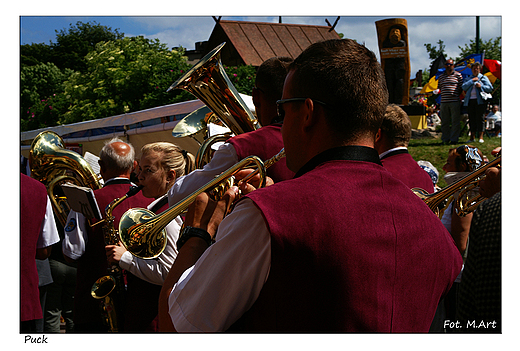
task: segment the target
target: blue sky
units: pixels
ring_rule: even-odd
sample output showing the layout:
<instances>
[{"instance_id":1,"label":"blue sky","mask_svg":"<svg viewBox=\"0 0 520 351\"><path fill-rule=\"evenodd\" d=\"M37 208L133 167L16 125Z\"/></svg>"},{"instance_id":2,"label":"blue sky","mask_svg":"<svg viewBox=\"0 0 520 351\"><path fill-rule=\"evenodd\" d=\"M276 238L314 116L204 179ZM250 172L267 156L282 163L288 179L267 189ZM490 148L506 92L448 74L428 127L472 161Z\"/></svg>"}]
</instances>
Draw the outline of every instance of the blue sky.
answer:
<instances>
[{"instance_id":1,"label":"blue sky","mask_svg":"<svg viewBox=\"0 0 520 351\"><path fill-rule=\"evenodd\" d=\"M212 32L215 22L211 16L160 16L154 15L134 16L20 16L20 44L56 42L56 30L68 29L71 24L75 25L78 21L87 22L95 22L116 29L128 36L142 35L148 38L157 38L169 47L182 46L188 49L194 49L196 41L206 41ZM382 19L398 17L406 19L408 24L411 68L411 74L413 78L418 70L429 68L430 61L424 46L425 43L436 44L439 39L445 42L447 56L456 57L460 52L459 47L469 43L476 35L476 16L439 16L407 15L403 16L341 16L335 30L364 44L378 55L377 38L375 22ZM502 35L502 17L497 15L493 16L486 16L480 15L480 38L486 41ZM333 24L338 14L327 16L282 16L282 22L287 23L326 25L325 18ZM264 22L278 22L278 16L222 16L222 19Z\"/></svg>"}]
</instances>

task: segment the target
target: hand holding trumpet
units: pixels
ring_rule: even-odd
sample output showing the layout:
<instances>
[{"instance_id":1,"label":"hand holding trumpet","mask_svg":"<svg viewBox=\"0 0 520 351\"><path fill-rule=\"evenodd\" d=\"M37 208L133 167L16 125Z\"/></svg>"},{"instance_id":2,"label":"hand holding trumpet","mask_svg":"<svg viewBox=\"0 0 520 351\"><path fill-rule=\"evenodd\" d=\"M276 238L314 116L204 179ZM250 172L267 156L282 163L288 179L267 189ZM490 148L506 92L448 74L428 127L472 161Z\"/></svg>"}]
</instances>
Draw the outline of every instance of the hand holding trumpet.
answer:
<instances>
[{"instance_id":1,"label":"hand holding trumpet","mask_svg":"<svg viewBox=\"0 0 520 351\"><path fill-rule=\"evenodd\" d=\"M194 202L189 206L184 225L206 230L214 240L218 226L223 219L232 209L234 204L240 197L249 193L257 189L260 185L261 179L259 174L256 174L245 182L240 181L249 176L253 170L249 169L244 169L234 174L236 186L231 186L218 201L212 199L212 197L205 192L197 196ZM266 181L265 186L269 186L275 183L270 177L266 177Z\"/></svg>"},{"instance_id":2,"label":"hand holding trumpet","mask_svg":"<svg viewBox=\"0 0 520 351\"><path fill-rule=\"evenodd\" d=\"M492 197L496 193L501 191L501 167L491 167L485 171L485 176L479 183L479 194L485 197L488 198ZM497 147L492 151L492 155L497 156L501 155L501 147Z\"/></svg>"}]
</instances>

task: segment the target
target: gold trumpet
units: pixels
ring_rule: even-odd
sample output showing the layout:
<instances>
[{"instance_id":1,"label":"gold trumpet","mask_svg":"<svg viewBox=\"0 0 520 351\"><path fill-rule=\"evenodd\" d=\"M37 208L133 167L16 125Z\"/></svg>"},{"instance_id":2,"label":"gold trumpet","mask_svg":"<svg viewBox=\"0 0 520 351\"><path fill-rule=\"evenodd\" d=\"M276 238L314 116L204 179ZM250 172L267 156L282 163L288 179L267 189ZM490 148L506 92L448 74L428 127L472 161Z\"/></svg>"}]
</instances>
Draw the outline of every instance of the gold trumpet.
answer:
<instances>
[{"instance_id":1,"label":"gold trumpet","mask_svg":"<svg viewBox=\"0 0 520 351\"><path fill-rule=\"evenodd\" d=\"M29 160L31 168L31 176L46 185L48 193L53 209L54 215L58 219L62 226L65 226L70 207L65 196L59 194L60 190L60 184L66 181L81 186L88 187L95 190L101 188L99 178L92 169L88 162L77 153L73 151L65 149L63 140L59 135L51 131L43 131L36 136L31 145L29 156Z\"/></svg>"},{"instance_id":2,"label":"gold trumpet","mask_svg":"<svg viewBox=\"0 0 520 351\"><path fill-rule=\"evenodd\" d=\"M264 162L256 156L250 156L245 158L173 206L159 215L151 216L150 211L140 208L131 209L124 213L120 220L119 229L120 239L127 250L135 256L142 258L148 258L157 257L164 249L164 245L157 245L157 243L162 243L165 234L162 233L167 224L171 222L174 218L183 213L196 198L200 194L207 191L212 191L215 199L219 199L234 183L234 175L244 169L249 168L253 163L257 168L238 183L248 182L256 174L260 174L260 184L259 188L265 186L266 178L266 169L278 161L285 156L285 152L283 148L279 153L270 159Z\"/></svg>"},{"instance_id":3,"label":"gold trumpet","mask_svg":"<svg viewBox=\"0 0 520 351\"><path fill-rule=\"evenodd\" d=\"M448 199L458 192L457 200L454 204L455 212L462 217L472 212L477 208L480 203L486 199L486 198L480 195L476 196L470 196L468 195L471 190L478 187L478 183L484 176L488 168L500 166L501 158L500 156L491 162L480 167L465 177L435 193L431 194L420 188L413 188L412 191L423 200L434 213L440 218L442 217L444 211L449 203Z\"/></svg>"}]
</instances>

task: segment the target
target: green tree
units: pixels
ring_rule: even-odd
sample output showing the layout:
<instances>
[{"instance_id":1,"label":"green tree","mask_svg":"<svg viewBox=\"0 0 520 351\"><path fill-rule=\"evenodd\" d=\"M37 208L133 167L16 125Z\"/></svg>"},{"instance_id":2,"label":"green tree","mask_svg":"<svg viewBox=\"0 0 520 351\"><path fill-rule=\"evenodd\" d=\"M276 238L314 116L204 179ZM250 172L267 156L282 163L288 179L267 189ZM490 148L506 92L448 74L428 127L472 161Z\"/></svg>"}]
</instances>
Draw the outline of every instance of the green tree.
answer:
<instances>
[{"instance_id":1,"label":"green tree","mask_svg":"<svg viewBox=\"0 0 520 351\"><path fill-rule=\"evenodd\" d=\"M20 62L22 67L27 66L32 66L36 65L40 63L44 63L53 62L54 56L52 52L52 48L50 45L42 43L34 43L30 44L25 44L20 46Z\"/></svg>"},{"instance_id":2,"label":"green tree","mask_svg":"<svg viewBox=\"0 0 520 351\"><path fill-rule=\"evenodd\" d=\"M59 31L56 30L56 43L51 43L53 55L53 61L60 69L69 68L77 71L84 72L88 66L84 58L90 51L94 50L97 43L117 40L124 38L124 33L119 33L117 29L114 30L110 27L104 26L95 22L89 22L85 23L78 21L75 26L71 24L68 30L63 29Z\"/></svg>"},{"instance_id":3,"label":"green tree","mask_svg":"<svg viewBox=\"0 0 520 351\"><path fill-rule=\"evenodd\" d=\"M252 94L252 90L255 84L256 68L250 65L243 66L224 67L227 75L232 83L239 93L250 95Z\"/></svg>"},{"instance_id":4,"label":"green tree","mask_svg":"<svg viewBox=\"0 0 520 351\"><path fill-rule=\"evenodd\" d=\"M443 41L439 40L437 43L439 46L438 50L437 47L429 43L423 45L426 47L426 51L427 51L431 60L435 60L437 58L441 55L445 55L445 46Z\"/></svg>"},{"instance_id":5,"label":"green tree","mask_svg":"<svg viewBox=\"0 0 520 351\"><path fill-rule=\"evenodd\" d=\"M58 123L60 112L62 113L66 107L66 102L62 101L58 102L60 94L63 90L63 83L73 72L67 69L63 70L58 69L53 63L40 63L33 66L22 66L20 74L20 111L21 131L42 128L48 126L52 126Z\"/></svg>"},{"instance_id":6,"label":"green tree","mask_svg":"<svg viewBox=\"0 0 520 351\"><path fill-rule=\"evenodd\" d=\"M95 49L95 45L100 42L113 41L124 37L124 33L119 33L117 29L113 30L109 27L98 24L95 22L89 23L78 22L73 27L72 23L68 29L56 30L56 42L50 42L49 44L41 43L24 44L20 46L21 62L21 66L51 62L61 69L67 68L78 71L86 71L85 57L87 53Z\"/></svg>"},{"instance_id":7,"label":"green tree","mask_svg":"<svg viewBox=\"0 0 520 351\"><path fill-rule=\"evenodd\" d=\"M168 50L165 44L161 44L157 39L151 40L140 37L127 37L114 41L98 43L95 50L86 55L87 73L75 72L65 84L65 90L64 94L71 104L70 108L63 116L59 123L70 123L106 117L191 99L190 94L182 90L166 93L166 89L184 73L189 69L182 51Z\"/></svg>"},{"instance_id":8,"label":"green tree","mask_svg":"<svg viewBox=\"0 0 520 351\"><path fill-rule=\"evenodd\" d=\"M485 59L497 60L501 61L501 37L497 37L486 41L479 39L479 52L485 52ZM461 50L459 55L455 61L458 61L471 54L476 54L476 41L471 39L469 44L465 44L464 47L459 46L457 47Z\"/></svg>"}]
</instances>

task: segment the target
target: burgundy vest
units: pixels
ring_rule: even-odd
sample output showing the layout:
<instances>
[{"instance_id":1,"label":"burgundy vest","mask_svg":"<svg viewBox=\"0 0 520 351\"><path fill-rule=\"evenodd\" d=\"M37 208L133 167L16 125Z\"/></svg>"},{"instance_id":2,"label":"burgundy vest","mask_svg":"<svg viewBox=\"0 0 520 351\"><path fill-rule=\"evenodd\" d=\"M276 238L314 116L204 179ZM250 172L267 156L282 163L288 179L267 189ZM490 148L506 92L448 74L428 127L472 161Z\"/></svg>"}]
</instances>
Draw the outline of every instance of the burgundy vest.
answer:
<instances>
[{"instance_id":1,"label":"burgundy vest","mask_svg":"<svg viewBox=\"0 0 520 351\"><path fill-rule=\"evenodd\" d=\"M91 228L87 223L88 239L84 254L78 260L76 290L74 300L74 323L101 323L100 302L92 297L90 292L93 285L98 278L107 275L108 264L105 251L105 244L103 232L103 223L102 223ZM112 180L107 185L100 189L94 190L95 197L104 219L105 217L105 207L115 199L124 196L128 191L130 187L130 183L120 184L114 184ZM120 218L128 209L138 207L145 208L153 199L145 198L140 191L139 193L126 199L114 209L113 214L115 218L114 225L117 230ZM115 180L116 183L121 180ZM93 219L91 223L96 222Z\"/></svg>"},{"instance_id":2,"label":"burgundy vest","mask_svg":"<svg viewBox=\"0 0 520 351\"><path fill-rule=\"evenodd\" d=\"M271 266L268 278L256 302L229 330L239 331L286 332L428 332L440 298L447 293L461 269L462 259L451 237L440 221L425 204L404 185L378 164L358 161L337 160L323 163L312 170L294 179L258 190L248 195L263 213L271 235Z\"/></svg>"},{"instance_id":3,"label":"burgundy vest","mask_svg":"<svg viewBox=\"0 0 520 351\"><path fill-rule=\"evenodd\" d=\"M158 332L158 304L159 296L162 286L150 283L135 276L131 273L127 272L128 287L126 296L125 321L124 332ZM155 208L151 210L157 214L161 213L169 208L166 196L162 204L157 203Z\"/></svg>"},{"instance_id":4,"label":"burgundy vest","mask_svg":"<svg viewBox=\"0 0 520 351\"><path fill-rule=\"evenodd\" d=\"M47 191L45 186L40 182L21 173L20 192L21 190L20 203L21 216L20 261L20 271L21 277L20 281L21 307L21 321L33 320L42 318L42 309L39 297L39 283L38 274L36 266L36 256L37 242L40 235L43 222L45 217L47 201Z\"/></svg>"},{"instance_id":5,"label":"burgundy vest","mask_svg":"<svg viewBox=\"0 0 520 351\"><path fill-rule=\"evenodd\" d=\"M241 134L229 139L227 142L233 145L240 160L252 155L257 156L264 162L277 154L283 147L283 142L281 132L281 124L275 124L266 126L252 132ZM283 158L267 170L267 175L272 178L274 182L279 182L283 180L291 179L294 177L294 173L287 168L285 158Z\"/></svg>"},{"instance_id":6,"label":"burgundy vest","mask_svg":"<svg viewBox=\"0 0 520 351\"><path fill-rule=\"evenodd\" d=\"M400 180L411 189L414 188L421 188L425 190L430 194L434 192L434 187L432 179L425 170L421 168L408 152L404 152L400 153L391 153L386 157L382 157L381 162L386 169L396 178Z\"/></svg>"}]
</instances>

